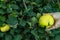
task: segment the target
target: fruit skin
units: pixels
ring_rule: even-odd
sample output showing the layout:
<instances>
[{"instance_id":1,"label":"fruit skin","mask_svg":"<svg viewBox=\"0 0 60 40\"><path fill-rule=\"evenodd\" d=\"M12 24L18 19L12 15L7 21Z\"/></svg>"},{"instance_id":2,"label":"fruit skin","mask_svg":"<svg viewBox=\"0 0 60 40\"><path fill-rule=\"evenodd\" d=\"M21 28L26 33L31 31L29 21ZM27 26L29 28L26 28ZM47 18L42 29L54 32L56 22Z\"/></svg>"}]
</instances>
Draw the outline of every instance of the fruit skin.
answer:
<instances>
[{"instance_id":1,"label":"fruit skin","mask_svg":"<svg viewBox=\"0 0 60 40\"><path fill-rule=\"evenodd\" d=\"M42 27L46 27L46 29L51 27L54 23L54 18L49 14L45 14L41 16L39 20L39 25Z\"/></svg>"},{"instance_id":2,"label":"fruit skin","mask_svg":"<svg viewBox=\"0 0 60 40\"><path fill-rule=\"evenodd\" d=\"M6 26L1 27L1 32L6 32L10 30L10 26L8 25L4 25Z\"/></svg>"}]
</instances>

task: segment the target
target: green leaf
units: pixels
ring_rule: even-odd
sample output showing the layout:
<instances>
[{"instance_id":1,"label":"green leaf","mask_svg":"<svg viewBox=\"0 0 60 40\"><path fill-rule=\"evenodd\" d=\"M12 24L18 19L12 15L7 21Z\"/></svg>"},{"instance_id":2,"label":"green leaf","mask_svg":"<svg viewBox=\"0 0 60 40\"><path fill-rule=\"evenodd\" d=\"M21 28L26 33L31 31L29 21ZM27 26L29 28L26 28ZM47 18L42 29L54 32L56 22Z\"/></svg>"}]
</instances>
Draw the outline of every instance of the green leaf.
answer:
<instances>
[{"instance_id":1,"label":"green leaf","mask_svg":"<svg viewBox=\"0 0 60 40\"><path fill-rule=\"evenodd\" d=\"M38 22L36 17L32 17L31 20L32 27L33 26Z\"/></svg>"},{"instance_id":2,"label":"green leaf","mask_svg":"<svg viewBox=\"0 0 60 40\"><path fill-rule=\"evenodd\" d=\"M36 16L36 12L35 14L31 9L32 8L29 8L25 10L24 13L26 15L30 17L35 16Z\"/></svg>"},{"instance_id":3,"label":"green leaf","mask_svg":"<svg viewBox=\"0 0 60 40\"><path fill-rule=\"evenodd\" d=\"M0 16L0 20L4 22L6 20L5 16Z\"/></svg>"},{"instance_id":4,"label":"green leaf","mask_svg":"<svg viewBox=\"0 0 60 40\"><path fill-rule=\"evenodd\" d=\"M22 38L22 36L18 34L19 35L15 35L13 40L21 40Z\"/></svg>"},{"instance_id":5,"label":"green leaf","mask_svg":"<svg viewBox=\"0 0 60 40\"><path fill-rule=\"evenodd\" d=\"M0 20L0 26L3 26L1 25L5 23Z\"/></svg>"},{"instance_id":6,"label":"green leaf","mask_svg":"<svg viewBox=\"0 0 60 40\"><path fill-rule=\"evenodd\" d=\"M60 35L58 35L54 37L56 38L53 40L60 40Z\"/></svg>"},{"instance_id":7,"label":"green leaf","mask_svg":"<svg viewBox=\"0 0 60 40\"><path fill-rule=\"evenodd\" d=\"M39 19L41 15L40 13L37 13L36 18L38 18Z\"/></svg>"},{"instance_id":8,"label":"green leaf","mask_svg":"<svg viewBox=\"0 0 60 40\"><path fill-rule=\"evenodd\" d=\"M21 19L19 23L19 25L23 26L23 28L26 24L26 21L22 19Z\"/></svg>"},{"instance_id":9,"label":"green leaf","mask_svg":"<svg viewBox=\"0 0 60 40\"><path fill-rule=\"evenodd\" d=\"M32 17L31 20L34 24L35 23L37 22L37 18L36 17Z\"/></svg>"},{"instance_id":10,"label":"green leaf","mask_svg":"<svg viewBox=\"0 0 60 40\"><path fill-rule=\"evenodd\" d=\"M0 8L6 9L6 7L4 3L0 2Z\"/></svg>"},{"instance_id":11,"label":"green leaf","mask_svg":"<svg viewBox=\"0 0 60 40\"><path fill-rule=\"evenodd\" d=\"M5 14L4 11L5 10L0 9L0 14Z\"/></svg>"},{"instance_id":12,"label":"green leaf","mask_svg":"<svg viewBox=\"0 0 60 40\"><path fill-rule=\"evenodd\" d=\"M11 4L10 7L11 8L17 10L15 9L19 9L19 7L15 4Z\"/></svg>"},{"instance_id":13,"label":"green leaf","mask_svg":"<svg viewBox=\"0 0 60 40\"><path fill-rule=\"evenodd\" d=\"M36 30L36 29L32 30L31 32L35 37L36 40L39 40L39 36Z\"/></svg>"},{"instance_id":14,"label":"green leaf","mask_svg":"<svg viewBox=\"0 0 60 40\"><path fill-rule=\"evenodd\" d=\"M12 40L12 36L10 35L5 35L5 40Z\"/></svg>"},{"instance_id":15,"label":"green leaf","mask_svg":"<svg viewBox=\"0 0 60 40\"><path fill-rule=\"evenodd\" d=\"M9 15L11 16L8 16L7 23L13 26L16 25L17 25L18 21L16 16L15 18L13 15Z\"/></svg>"},{"instance_id":16,"label":"green leaf","mask_svg":"<svg viewBox=\"0 0 60 40\"><path fill-rule=\"evenodd\" d=\"M7 8L6 12L9 13L13 12L12 11L12 8Z\"/></svg>"},{"instance_id":17,"label":"green leaf","mask_svg":"<svg viewBox=\"0 0 60 40\"><path fill-rule=\"evenodd\" d=\"M13 12L9 15L15 16L13 17L18 17L19 13L16 11L11 11Z\"/></svg>"},{"instance_id":18,"label":"green leaf","mask_svg":"<svg viewBox=\"0 0 60 40\"><path fill-rule=\"evenodd\" d=\"M24 34L26 34L30 32L29 28L28 30L27 28L25 31L24 29Z\"/></svg>"},{"instance_id":19,"label":"green leaf","mask_svg":"<svg viewBox=\"0 0 60 40\"><path fill-rule=\"evenodd\" d=\"M21 0L17 0L15 1L21 2Z\"/></svg>"},{"instance_id":20,"label":"green leaf","mask_svg":"<svg viewBox=\"0 0 60 40\"><path fill-rule=\"evenodd\" d=\"M0 32L0 37L4 37L5 33Z\"/></svg>"},{"instance_id":21,"label":"green leaf","mask_svg":"<svg viewBox=\"0 0 60 40\"><path fill-rule=\"evenodd\" d=\"M59 30L55 29L57 30L52 30L52 34L54 35L58 35L60 32L60 30Z\"/></svg>"},{"instance_id":22,"label":"green leaf","mask_svg":"<svg viewBox=\"0 0 60 40\"><path fill-rule=\"evenodd\" d=\"M12 29L14 28L11 28L10 33L12 36L16 36L13 34L15 34L15 30Z\"/></svg>"},{"instance_id":23,"label":"green leaf","mask_svg":"<svg viewBox=\"0 0 60 40\"><path fill-rule=\"evenodd\" d=\"M22 12L23 14L22 9L18 14L19 16L23 15Z\"/></svg>"},{"instance_id":24,"label":"green leaf","mask_svg":"<svg viewBox=\"0 0 60 40\"><path fill-rule=\"evenodd\" d=\"M32 26L32 23L31 22L27 22L30 27Z\"/></svg>"}]
</instances>

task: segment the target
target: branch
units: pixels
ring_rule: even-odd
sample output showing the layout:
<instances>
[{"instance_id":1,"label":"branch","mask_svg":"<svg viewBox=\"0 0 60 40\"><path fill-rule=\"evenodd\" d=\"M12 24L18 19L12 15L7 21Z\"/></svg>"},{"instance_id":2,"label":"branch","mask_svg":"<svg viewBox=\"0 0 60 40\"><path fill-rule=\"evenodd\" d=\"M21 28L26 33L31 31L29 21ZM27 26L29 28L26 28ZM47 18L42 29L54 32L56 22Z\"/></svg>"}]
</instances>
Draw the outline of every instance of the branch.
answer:
<instances>
[{"instance_id":1,"label":"branch","mask_svg":"<svg viewBox=\"0 0 60 40\"><path fill-rule=\"evenodd\" d=\"M25 3L25 0L23 0L23 4L25 8L26 10L27 8L27 7Z\"/></svg>"}]
</instances>

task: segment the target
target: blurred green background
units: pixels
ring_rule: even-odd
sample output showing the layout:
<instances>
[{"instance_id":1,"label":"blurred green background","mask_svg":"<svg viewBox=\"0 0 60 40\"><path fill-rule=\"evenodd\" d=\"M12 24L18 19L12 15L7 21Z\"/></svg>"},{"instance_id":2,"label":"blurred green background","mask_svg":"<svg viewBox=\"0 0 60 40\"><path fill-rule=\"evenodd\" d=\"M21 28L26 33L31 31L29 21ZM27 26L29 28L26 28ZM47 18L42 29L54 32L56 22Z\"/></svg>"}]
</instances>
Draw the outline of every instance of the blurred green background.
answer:
<instances>
[{"instance_id":1,"label":"blurred green background","mask_svg":"<svg viewBox=\"0 0 60 40\"><path fill-rule=\"evenodd\" d=\"M1 32L0 30L0 40L60 40L60 28L58 29L53 30L49 31L46 32L45 29L40 27L38 23L39 19L39 17L40 17L42 13L47 13L56 12L60 12L60 0L0 0L0 25L4 24L5 23L10 25L11 27L11 29L7 32Z\"/></svg>"}]
</instances>

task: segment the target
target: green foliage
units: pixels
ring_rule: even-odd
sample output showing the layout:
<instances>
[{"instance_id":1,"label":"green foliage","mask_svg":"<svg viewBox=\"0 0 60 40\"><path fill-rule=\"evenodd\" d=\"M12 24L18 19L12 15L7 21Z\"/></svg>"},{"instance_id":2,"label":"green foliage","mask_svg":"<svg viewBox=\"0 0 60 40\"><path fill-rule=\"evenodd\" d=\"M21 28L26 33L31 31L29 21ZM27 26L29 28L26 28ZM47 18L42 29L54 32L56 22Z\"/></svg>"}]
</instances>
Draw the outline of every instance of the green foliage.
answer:
<instances>
[{"instance_id":1,"label":"green foliage","mask_svg":"<svg viewBox=\"0 0 60 40\"><path fill-rule=\"evenodd\" d=\"M45 32L45 29L40 27L38 23L39 19L39 17L40 17L42 13L46 13L47 11L47 13L56 12L60 12L60 0L0 0L0 26L5 23L10 25L11 29L7 32L5 32L5 33L0 31L0 40L60 40L60 30L59 29L53 30L47 32L46 30Z\"/></svg>"}]
</instances>

